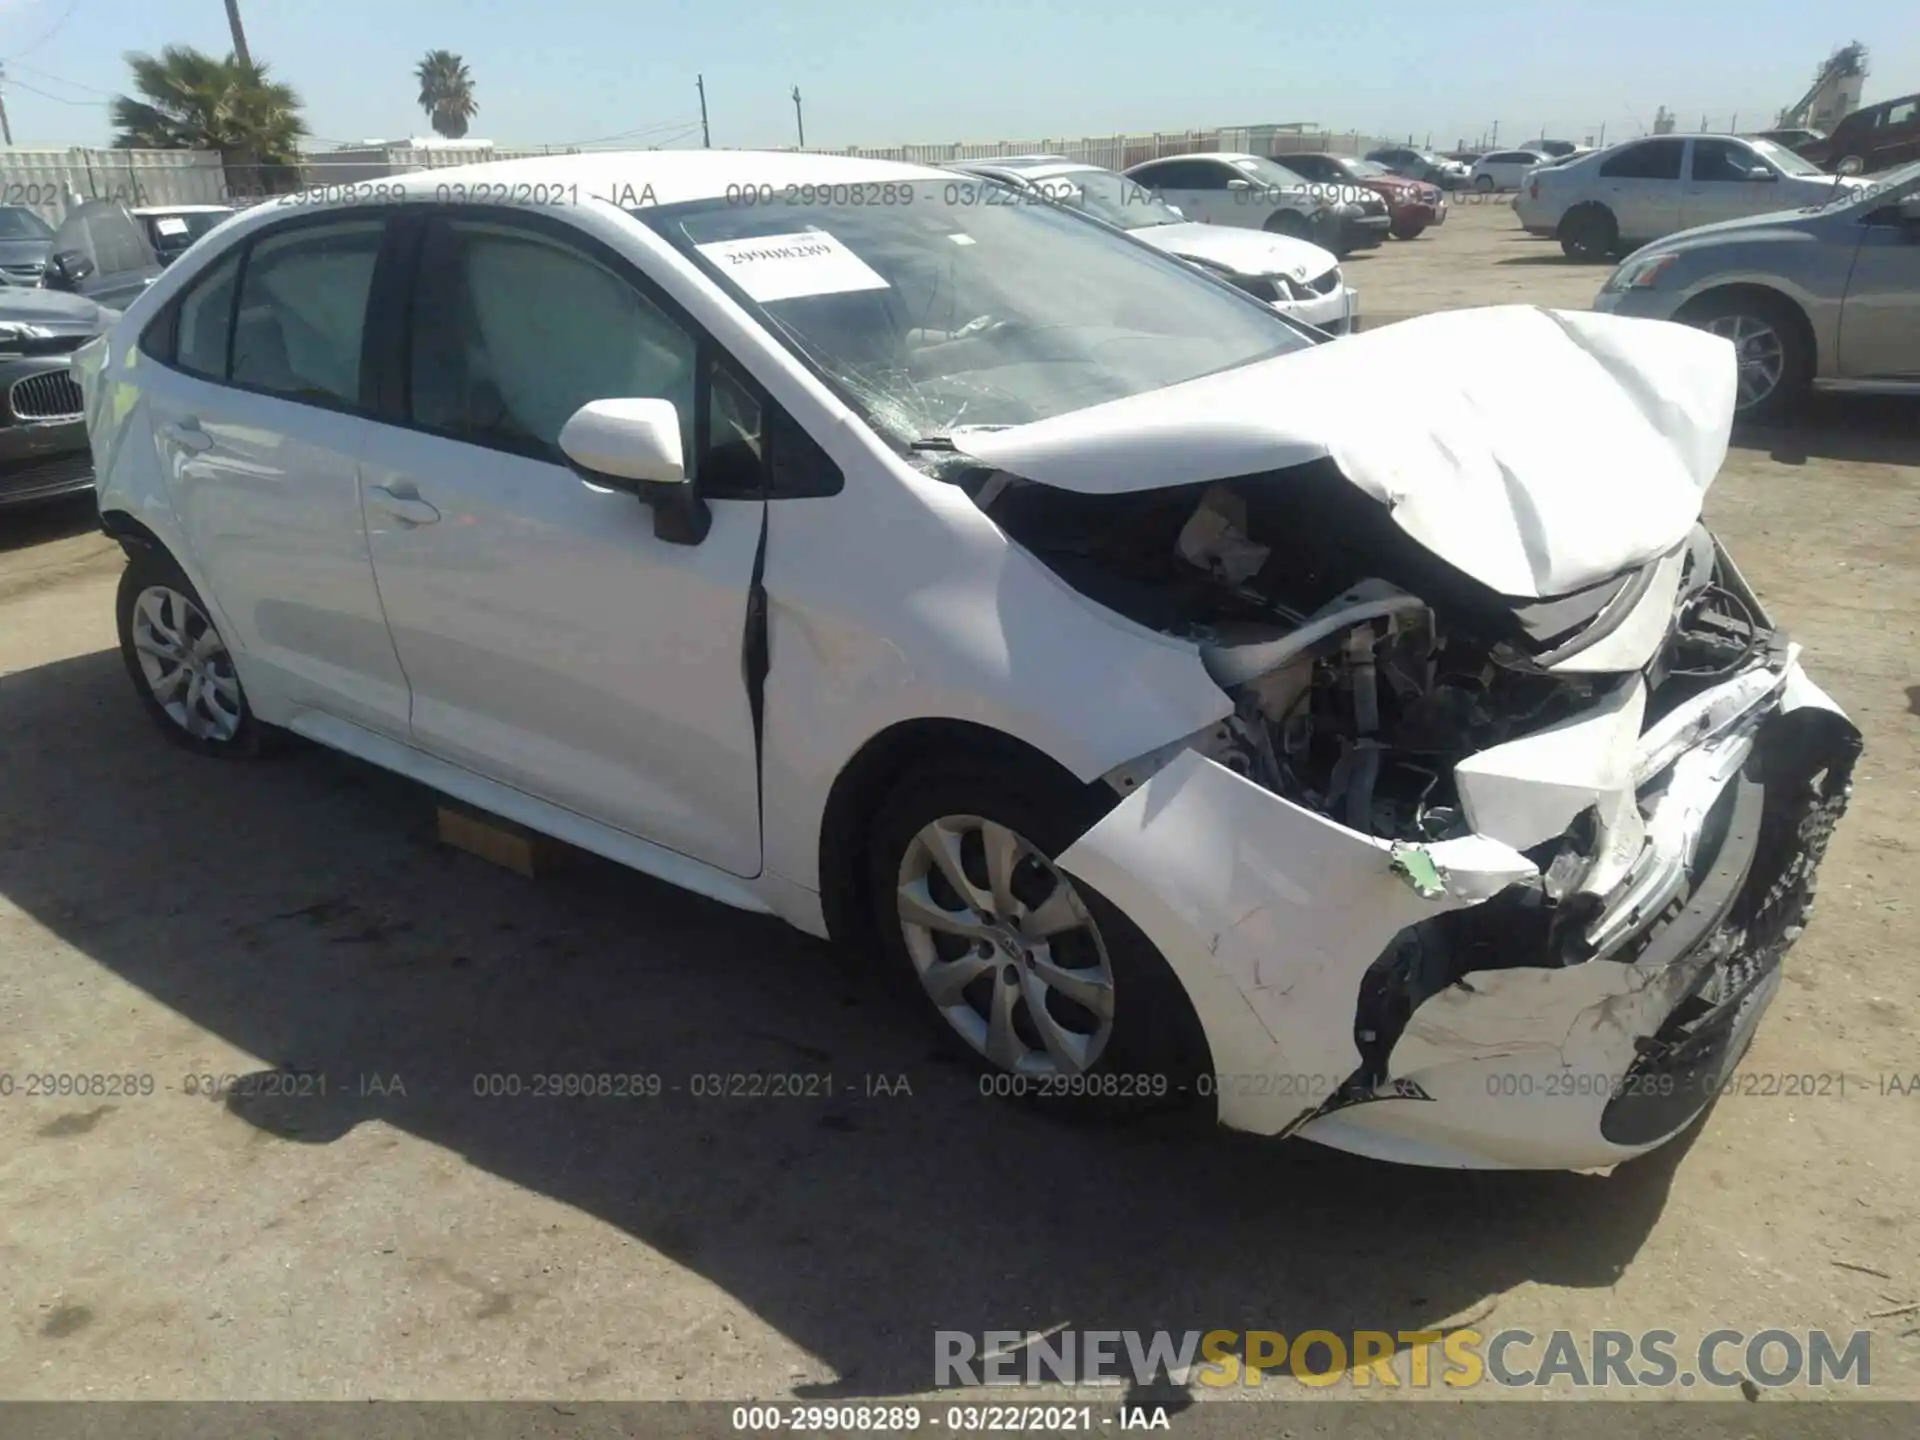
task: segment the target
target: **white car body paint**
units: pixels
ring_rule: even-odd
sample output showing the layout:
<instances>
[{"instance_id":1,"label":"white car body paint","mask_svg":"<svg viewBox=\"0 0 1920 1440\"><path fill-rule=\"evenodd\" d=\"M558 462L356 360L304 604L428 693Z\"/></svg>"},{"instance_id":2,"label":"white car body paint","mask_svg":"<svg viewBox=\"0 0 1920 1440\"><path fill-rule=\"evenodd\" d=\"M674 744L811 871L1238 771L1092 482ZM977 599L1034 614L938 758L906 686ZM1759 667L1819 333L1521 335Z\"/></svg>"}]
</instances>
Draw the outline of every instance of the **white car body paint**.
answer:
<instances>
[{"instance_id":1,"label":"white car body paint","mask_svg":"<svg viewBox=\"0 0 1920 1440\"><path fill-rule=\"evenodd\" d=\"M1634 758L1645 712L1645 682L1635 674L1587 711L1569 720L1464 759L1454 767L1465 816L1474 830L1522 850L1563 832L1577 815L1611 792L1634 789Z\"/></svg>"},{"instance_id":2,"label":"white car body paint","mask_svg":"<svg viewBox=\"0 0 1920 1440\"><path fill-rule=\"evenodd\" d=\"M866 744L904 722L964 720L1029 744L1086 782L1137 765L1138 786L1057 860L1118 905L1159 949L1192 1000L1219 1076L1267 1079L1219 1086L1221 1123L1262 1134L1294 1133L1381 1158L1440 1165L1589 1167L1648 1149L1603 1141L1593 1112L1489 1095L1492 1073L1619 1072L1670 1008L1672 980L1612 961L1474 973L1426 998L1399 1037L1378 1099L1315 1115L1357 1066L1356 990L1387 942L1408 924L1484 904L1541 875L1521 850L1591 803L1615 825L1606 873L1624 887L1664 885L1749 742L1742 727L1765 708L1838 710L1797 664L1735 676L1641 733L1641 666L1664 634L1653 589L1606 642L1621 679L1590 714L1471 756L1459 766L1472 833L1416 847L1369 837L1279 796L1186 747L1233 710L1193 643L1138 626L1069 587L959 490L912 467L698 268L600 194L618 191L644 163L654 203L715 197L733 179L779 185L942 178L944 172L836 157L663 154L512 162L392 181L425 200L452 180L552 183L562 165L583 195L565 220L642 269L800 424L846 477L840 494L766 505L770 654L759 792L741 699L740 620L759 502L719 501L708 542L667 555L638 503L549 465L197 381L140 353L144 325L226 245L283 217L257 206L159 279L108 337L77 355L104 511L136 519L179 561L222 630L257 715L678 885L824 936L820 826L834 782ZM1032 425L955 437L982 461L1069 491L1112 493L1258 473L1326 456L1426 548L1506 595L1560 595L1671 551L1689 533L1726 446L1734 379L1725 342L1678 327L1514 308L1433 317ZM1669 796L1642 820L1633 787L1671 765ZM489 697L460 672L463 654L502 687ZM616 621L657 613L672 623L631 636ZM1391 389L1402 424L1381 423L1373 400Z\"/></svg>"},{"instance_id":3,"label":"white car body paint","mask_svg":"<svg viewBox=\"0 0 1920 1440\"><path fill-rule=\"evenodd\" d=\"M1398 931L1420 920L1480 901L1539 871L1518 849L1481 833L1424 847L1445 881L1440 893L1424 896L1393 868L1394 846L1336 825L1188 750L1157 771L1059 858L1060 866L1120 900L1179 975L1210 1037L1221 1123L1260 1134L1289 1133L1380 1159L1457 1168L1604 1168L1654 1148L1671 1134L1625 1147L1600 1136L1598 1116L1637 1057L1636 1042L1654 1033L1680 996L1683 967L1651 968L1599 958L1572 966L1477 971L1430 997L1416 1010L1391 1052L1388 1077L1370 1100L1316 1115L1360 1062L1354 1035L1356 999L1363 974ZM1649 825L1644 867L1659 871L1690 856L1704 817L1735 772L1750 740L1736 735L1685 753ZM1658 739L1623 758L1620 725L1595 724L1572 760L1618 774L1624 759L1628 797L1633 775L1661 751ZM1687 714L1751 714L1768 695L1745 677L1713 691ZM1838 716L1793 658L1778 684ZM1613 714L1637 713L1643 697L1636 679Z\"/></svg>"},{"instance_id":4,"label":"white car body paint","mask_svg":"<svg viewBox=\"0 0 1920 1440\"><path fill-rule=\"evenodd\" d=\"M1390 508L1395 523L1434 554L1504 595L1526 597L1568 594L1663 554L1684 540L1699 516L1703 495L1724 461L1737 387L1728 341L1686 327L1618 321L1615 317L1514 306L1433 314L1233 371L1009 429L955 436L967 454L1026 479L1082 493L1109 493L1256 474L1327 457L1360 489ZM1395 424L1382 423L1374 400L1389 389L1397 396Z\"/></svg>"}]
</instances>

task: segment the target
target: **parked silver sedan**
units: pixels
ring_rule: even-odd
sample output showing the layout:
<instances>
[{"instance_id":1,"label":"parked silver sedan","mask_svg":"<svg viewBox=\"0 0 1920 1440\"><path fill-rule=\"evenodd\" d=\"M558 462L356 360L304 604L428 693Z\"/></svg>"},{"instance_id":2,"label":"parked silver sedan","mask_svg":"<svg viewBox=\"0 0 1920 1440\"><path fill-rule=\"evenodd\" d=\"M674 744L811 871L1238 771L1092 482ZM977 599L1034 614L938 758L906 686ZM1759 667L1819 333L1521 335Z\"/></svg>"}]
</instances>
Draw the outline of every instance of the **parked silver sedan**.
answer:
<instances>
[{"instance_id":1,"label":"parked silver sedan","mask_svg":"<svg viewBox=\"0 0 1920 1440\"><path fill-rule=\"evenodd\" d=\"M1841 190L1867 185L1863 179L1830 175L1779 145L1727 135L1667 135L1625 142L1610 149L1538 167L1525 177L1513 203L1517 218L1529 233L1557 238L1570 259L1603 261L1687 228L1827 202Z\"/></svg>"},{"instance_id":2,"label":"parked silver sedan","mask_svg":"<svg viewBox=\"0 0 1920 1440\"><path fill-rule=\"evenodd\" d=\"M1643 247L1626 258L1607 280L1593 308L1618 314L1680 321L1722 335L1736 346L1739 369L1738 414L1751 418L1788 407L1812 388L1920 394L1920 162L1835 194L1828 204L1698 227Z\"/></svg>"}]
</instances>

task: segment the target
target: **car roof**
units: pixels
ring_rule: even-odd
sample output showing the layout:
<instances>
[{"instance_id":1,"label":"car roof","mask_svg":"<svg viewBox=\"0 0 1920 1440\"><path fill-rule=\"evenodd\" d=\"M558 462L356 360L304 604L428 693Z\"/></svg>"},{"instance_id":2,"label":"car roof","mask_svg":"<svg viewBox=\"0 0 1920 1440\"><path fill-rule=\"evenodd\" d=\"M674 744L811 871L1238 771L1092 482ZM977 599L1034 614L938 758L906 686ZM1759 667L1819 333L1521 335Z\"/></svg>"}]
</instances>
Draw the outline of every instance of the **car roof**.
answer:
<instances>
[{"instance_id":1,"label":"car roof","mask_svg":"<svg viewBox=\"0 0 1920 1440\"><path fill-rule=\"evenodd\" d=\"M192 214L211 213L227 214L233 212L235 207L215 204L183 204L179 205L134 207L129 213L142 217L153 217Z\"/></svg>"},{"instance_id":2,"label":"car roof","mask_svg":"<svg viewBox=\"0 0 1920 1440\"><path fill-rule=\"evenodd\" d=\"M1054 157L1025 156L982 158L952 162L955 168L972 171L997 169L1017 173L1026 178L1045 179L1068 174L1101 171L1102 167L1083 162Z\"/></svg>"},{"instance_id":3,"label":"car roof","mask_svg":"<svg viewBox=\"0 0 1920 1440\"><path fill-rule=\"evenodd\" d=\"M1042 165L1070 165L1076 168L1099 168L1087 162L1074 161L1062 155L1030 153L1021 155L976 157L953 161L957 165L990 165L1021 169Z\"/></svg>"},{"instance_id":4,"label":"car roof","mask_svg":"<svg viewBox=\"0 0 1920 1440\"><path fill-rule=\"evenodd\" d=\"M519 187L577 188L583 196L636 197L634 204L663 205L722 198L747 186L945 179L951 172L925 165L798 151L657 150L543 156L438 168L361 183L319 188L323 198L330 187L354 193L374 189L411 198L432 199L447 186L507 186L503 199L510 201Z\"/></svg>"}]
</instances>

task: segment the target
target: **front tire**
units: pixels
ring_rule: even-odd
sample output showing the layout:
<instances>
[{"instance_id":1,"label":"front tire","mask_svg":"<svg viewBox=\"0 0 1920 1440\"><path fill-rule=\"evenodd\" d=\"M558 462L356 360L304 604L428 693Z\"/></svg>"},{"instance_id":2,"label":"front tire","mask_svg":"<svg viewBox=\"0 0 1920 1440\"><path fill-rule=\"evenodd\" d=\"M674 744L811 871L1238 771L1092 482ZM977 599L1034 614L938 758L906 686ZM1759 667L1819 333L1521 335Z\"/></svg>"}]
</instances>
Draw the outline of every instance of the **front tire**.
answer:
<instances>
[{"instance_id":1,"label":"front tire","mask_svg":"<svg viewBox=\"0 0 1920 1440\"><path fill-rule=\"evenodd\" d=\"M1413 222L1393 225L1391 233L1394 238L1404 241L1416 240L1427 228L1424 224Z\"/></svg>"},{"instance_id":2,"label":"front tire","mask_svg":"<svg viewBox=\"0 0 1920 1440\"><path fill-rule=\"evenodd\" d=\"M141 549L134 551L117 590L116 613L122 657L145 711L169 741L196 754L218 758L253 758L269 748L271 732L253 715L230 652L193 585L170 555L156 549Z\"/></svg>"},{"instance_id":3,"label":"front tire","mask_svg":"<svg viewBox=\"0 0 1920 1440\"><path fill-rule=\"evenodd\" d=\"M1800 405L1811 388L1814 355L1801 318L1787 302L1765 294L1731 293L1709 294L1682 311L1675 318L1727 339L1735 345L1739 376L1735 415L1740 420L1763 420L1777 417Z\"/></svg>"},{"instance_id":4,"label":"front tire","mask_svg":"<svg viewBox=\"0 0 1920 1440\"><path fill-rule=\"evenodd\" d=\"M1082 1111L1116 1115L1182 1107L1196 1098L1195 1080L1208 1066L1205 1042L1185 992L1155 947L1110 900L1057 868L1053 861L1105 812L1097 793L1041 769L981 758L936 762L907 773L877 811L870 831L868 885L883 950L949 1049L983 1077L983 1088Z\"/></svg>"},{"instance_id":5,"label":"front tire","mask_svg":"<svg viewBox=\"0 0 1920 1440\"><path fill-rule=\"evenodd\" d=\"M1313 226L1307 218L1296 211L1283 209L1272 212L1262 226L1265 232L1284 235L1303 240L1310 239Z\"/></svg>"},{"instance_id":6,"label":"front tire","mask_svg":"<svg viewBox=\"0 0 1920 1440\"><path fill-rule=\"evenodd\" d=\"M1476 192L1483 196L1492 194L1497 187L1495 180L1489 175L1483 174L1474 178L1473 187Z\"/></svg>"}]
</instances>

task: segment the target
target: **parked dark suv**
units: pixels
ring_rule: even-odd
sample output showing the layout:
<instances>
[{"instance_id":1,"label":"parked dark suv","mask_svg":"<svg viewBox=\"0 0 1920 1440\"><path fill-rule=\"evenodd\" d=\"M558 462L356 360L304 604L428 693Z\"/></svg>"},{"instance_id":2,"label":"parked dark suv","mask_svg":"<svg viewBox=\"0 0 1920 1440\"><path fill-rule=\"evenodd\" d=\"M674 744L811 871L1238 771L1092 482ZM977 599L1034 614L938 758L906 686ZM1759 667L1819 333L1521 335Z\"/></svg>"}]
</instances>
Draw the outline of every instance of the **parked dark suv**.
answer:
<instances>
[{"instance_id":1,"label":"parked dark suv","mask_svg":"<svg viewBox=\"0 0 1920 1440\"><path fill-rule=\"evenodd\" d=\"M46 499L92 487L93 471L79 388L69 369L71 352L105 330L120 313L79 296L10 285L0 288L0 507Z\"/></svg>"},{"instance_id":2,"label":"parked dark suv","mask_svg":"<svg viewBox=\"0 0 1920 1440\"><path fill-rule=\"evenodd\" d=\"M1802 157L1831 171L1853 157L1860 161L1860 173L1876 173L1920 158L1920 93L1878 103L1845 115L1829 136L1797 147Z\"/></svg>"}]
</instances>

